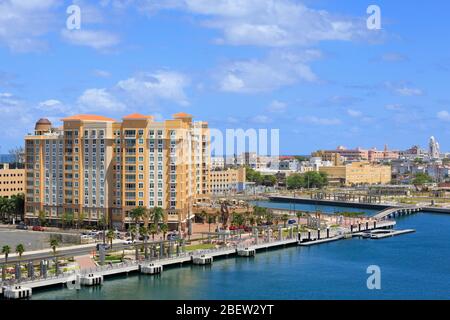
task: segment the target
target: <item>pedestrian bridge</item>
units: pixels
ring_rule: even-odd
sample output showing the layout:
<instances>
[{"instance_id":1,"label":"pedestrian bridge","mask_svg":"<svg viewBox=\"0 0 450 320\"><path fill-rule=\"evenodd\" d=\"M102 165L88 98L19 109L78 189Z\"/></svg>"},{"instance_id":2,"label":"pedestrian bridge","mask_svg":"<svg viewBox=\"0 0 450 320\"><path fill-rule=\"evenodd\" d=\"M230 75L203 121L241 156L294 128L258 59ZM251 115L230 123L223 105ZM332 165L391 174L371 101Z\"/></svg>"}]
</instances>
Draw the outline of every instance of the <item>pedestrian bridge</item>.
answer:
<instances>
[{"instance_id":1,"label":"pedestrian bridge","mask_svg":"<svg viewBox=\"0 0 450 320\"><path fill-rule=\"evenodd\" d=\"M398 207L385 209L373 216L373 218L377 220L381 220L393 218L400 216L409 215L417 213L423 210L423 208L414 206L410 206L406 207Z\"/></svg>"}]
</instances>

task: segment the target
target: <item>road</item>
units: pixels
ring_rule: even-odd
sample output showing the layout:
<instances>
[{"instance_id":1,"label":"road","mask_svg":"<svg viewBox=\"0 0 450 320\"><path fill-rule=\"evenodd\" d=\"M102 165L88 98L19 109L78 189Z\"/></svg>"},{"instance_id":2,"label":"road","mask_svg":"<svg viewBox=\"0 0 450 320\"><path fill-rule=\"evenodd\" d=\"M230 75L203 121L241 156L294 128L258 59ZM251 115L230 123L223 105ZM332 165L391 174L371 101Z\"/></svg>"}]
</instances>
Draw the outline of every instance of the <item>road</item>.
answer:
<instances>
[{"instance_id":1,"label":"road","mask_svg":"<svg viewBox=\"0 0 450 320\"><path fill-rule=\"evenodd\" d=\"M74 248L68 247L57 248L56 253L56 257L71 257L81 255L91 254L93 250L96 250L96 244L92 244L92 245ZM54 258L53 252L50 250L42 250L35 253L29 252L24 254L21 260L17 257L8 257L8 264L13 264L20 261L23 263L33 260L52 259ZM121 244L117 243L113 245L112 251L118 251L129 248L132 246L142 244L142 242L138 242L133 245L127 244ZM4 255L0 259L0 264L4 262Z\"/></svg>"}]
</instances>

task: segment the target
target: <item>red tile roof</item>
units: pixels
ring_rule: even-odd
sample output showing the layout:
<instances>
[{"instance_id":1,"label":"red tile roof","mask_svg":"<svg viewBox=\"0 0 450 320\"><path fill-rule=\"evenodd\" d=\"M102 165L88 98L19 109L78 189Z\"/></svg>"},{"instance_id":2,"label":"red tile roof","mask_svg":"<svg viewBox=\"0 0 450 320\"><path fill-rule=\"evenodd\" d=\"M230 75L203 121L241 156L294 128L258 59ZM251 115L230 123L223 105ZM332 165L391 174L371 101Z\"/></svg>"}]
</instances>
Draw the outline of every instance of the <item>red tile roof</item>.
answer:
<instances>
[{"instance_id":1,"label":"red tile roof","mask_svg":"<svg viewBox=\"0 0 450 320\"><path fill-rule=\"evenodd\" d=\"M137 113L134 113L123 117L123 119L133 120L134 119L150 119L154 118L152 116L148 116Z\"/></svg>"},{"instance_id":2,"label":"red tile roof","mask_svg":"<svg viewBox=\"0 0 450 320\"><path fill-rule=\"evenodd\" d=\"M192 115L182 112L179 113L175 114L174 113L173 118L177 119L175 118L192 118Z\"/></svg>"},{"instance_id":3,"label":"red tile roof","mask_svg":"<svg viewBox=\"0 0 450 320\"><path fill-rule=\"evenodd\" d=\"M70 116L62 119L62 121L69 121L73 120L86 121L98 121L111 122L115 122L115 120L114 119L96 115L80 114L78 115Z\"/></svg>"}]
</instances>

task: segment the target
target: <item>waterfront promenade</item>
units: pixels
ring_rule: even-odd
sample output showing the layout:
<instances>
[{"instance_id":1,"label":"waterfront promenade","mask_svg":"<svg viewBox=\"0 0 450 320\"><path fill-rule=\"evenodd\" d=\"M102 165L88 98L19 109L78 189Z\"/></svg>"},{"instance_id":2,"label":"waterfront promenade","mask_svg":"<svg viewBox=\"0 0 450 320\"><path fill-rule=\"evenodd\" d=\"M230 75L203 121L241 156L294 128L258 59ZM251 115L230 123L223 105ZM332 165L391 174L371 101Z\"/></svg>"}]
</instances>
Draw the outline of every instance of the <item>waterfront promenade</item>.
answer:
<instances>
[{"instance_id":1,"label":"waterfront promenade","mask_svg":"<svg viewBox=\"0 0 450 320\"><path fill-rule=\"evenodd\" d=\"M159 266L165 267L182 265L186 263L191 263L197 258L206 256L213 258L225 258L237 256L239 250L248 249L258 251L279 248L296 245L314 245L339 240L350 237L359 232L383 228L391 228L395 225L395 221L384 221L370 225L367 223L348 227L317 230L305 232L294 232L296 226L291 226L285 229L279 228L278 238L272 237L272 232L265 232L262 237L256 237L253 233L248 236L243 238L241 242L235 244L231 242L226 246L214 249L202 250L198 250L194 252L181 252L173 256L143 260L136 260L108 265L83 268L82 270L75 270L68 272L64 272L58 275L44 277L40 277L33 279L24 279L20 281L9 281L2 283L1 287L3 291L7 290L10 286L19 285L23 288L32 289L58 285L65 285L69 287L73 282L83 278L91 276L101 278L120 274L126 274L132 272L138 272L142 266L152 263ZM283 235L287 230L287 236Z\"/></svg>"}]
</instances>

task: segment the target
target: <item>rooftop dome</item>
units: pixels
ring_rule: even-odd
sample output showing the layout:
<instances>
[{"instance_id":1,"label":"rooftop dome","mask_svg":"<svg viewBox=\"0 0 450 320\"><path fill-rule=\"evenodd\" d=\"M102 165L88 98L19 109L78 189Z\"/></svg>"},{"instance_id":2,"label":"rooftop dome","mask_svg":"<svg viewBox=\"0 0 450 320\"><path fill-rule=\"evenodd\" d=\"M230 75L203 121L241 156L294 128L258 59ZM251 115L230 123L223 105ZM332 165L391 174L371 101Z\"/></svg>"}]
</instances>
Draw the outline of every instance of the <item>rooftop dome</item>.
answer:
<instances>
[{"instance_id":1,"label":"rooftop dome","mask_svg":"<svg viewBox=\"0 0 450 320\"><path fill-rule=\"evenodd\" d=\"M38 131L49 131L51 128L51 123L48 119L44 118L42 118L38 120L35 125L35 130Z\"/></svg>"},{"instance_id":2,"label":"rooftop dome","mask_svg":"<svg viewBox=\"0 0 450 320\"><path fill-rule=\"evenodd\" d=\"M44 118L39 119L36 123L37 124L44 124L51 125L51 123L48 119Z\"/></svg>"}]
</instances>

